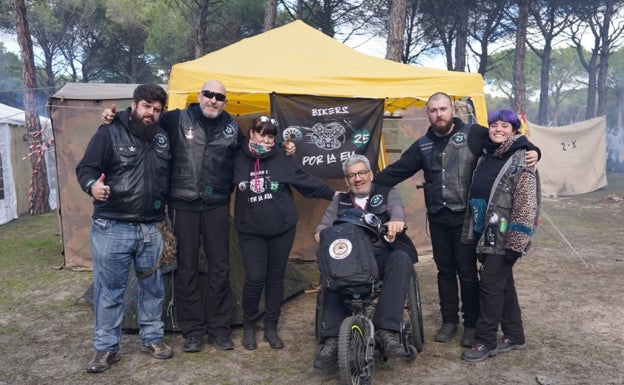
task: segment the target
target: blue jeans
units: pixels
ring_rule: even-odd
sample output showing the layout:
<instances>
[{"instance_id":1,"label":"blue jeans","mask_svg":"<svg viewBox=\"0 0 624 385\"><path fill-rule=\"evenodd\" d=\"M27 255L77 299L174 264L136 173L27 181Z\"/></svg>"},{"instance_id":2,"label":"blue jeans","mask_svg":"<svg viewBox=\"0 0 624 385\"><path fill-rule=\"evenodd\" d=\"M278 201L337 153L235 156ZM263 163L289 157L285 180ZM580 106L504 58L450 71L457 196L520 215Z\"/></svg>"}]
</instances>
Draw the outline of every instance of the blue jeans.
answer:
<instances>
[{"instance_id":1,"label":"blue jeans","mask_svg":"<svg viewBox=\"0 0 624 385\"><path fill-rule=\"evenodd\" d=\"M95 319L93 345L97 351L118 351L121 337L121 325L124 313L124 295L127 284L130 267L134 263L135 273L139 275L149 270L156 264L163 249L163 241L159 230L152 224L116 222L112 220L96 219L92 221L91 234L91 242L93 258L93 275ZM146 346L162 339L164 335L164 324L162 320L162 306L164 299L164 284L158 268L153 274L139 280L138 291L137 309L142 345Z\"/></svg>"}]
</instances>

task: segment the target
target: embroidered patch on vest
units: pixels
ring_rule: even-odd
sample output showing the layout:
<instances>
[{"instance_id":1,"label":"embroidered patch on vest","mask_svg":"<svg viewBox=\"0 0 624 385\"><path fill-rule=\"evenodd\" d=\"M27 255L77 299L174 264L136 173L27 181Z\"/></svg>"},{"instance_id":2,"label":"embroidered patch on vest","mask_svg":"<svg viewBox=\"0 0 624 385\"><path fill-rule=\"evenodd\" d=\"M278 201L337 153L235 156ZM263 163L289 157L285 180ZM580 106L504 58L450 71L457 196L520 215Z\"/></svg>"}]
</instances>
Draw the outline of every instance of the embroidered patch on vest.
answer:
<instances>
[{"instance_id":1,"label":"embroidered patch on vest","mask_svg":"<svg viewBox=\"0 0 624 385\"><path fill-rule=\"evenodd\" d=\"M464 133L462 132L457 132L452 138L453 142L456 144L461 144L465 142L466 141L466 137Z\"/></svg>"},{"instance_id":2,"label":"embroidered patch on vest","mask_svg":"<svg viewBox=\"0 0 624 385\"><path fill-rule=\"evenodd\" d=\"M167 138L165 135L161 133L157 133L155 137L154 138L155 143L160 147L165 147L167 144Z\"/></svg>"},{"instance_id":3,"label":"embroidered patch on vest","mask_svg":"<svg viewBox=\"0 0 624 385\"><path fill-rule=\"evenodd\" d=\"M224 136L227 138L230 138L234 136L235 134L235 130L233 126L234 125L228 124L230 125L227 125L223 132L224 132Z\"/></svg>"},{"instance_id":4,"label":"embroidered patch on vest","mask_svg":"<svg viewBox=\"0 0 624 385\"><path fill-rule=\"evenodd\" d=\"M383 197L381 194L377 194L372 197L371 197L369 202L371 207L376 207L380 206L383 202Z\"/></svg>"}]
</instances>

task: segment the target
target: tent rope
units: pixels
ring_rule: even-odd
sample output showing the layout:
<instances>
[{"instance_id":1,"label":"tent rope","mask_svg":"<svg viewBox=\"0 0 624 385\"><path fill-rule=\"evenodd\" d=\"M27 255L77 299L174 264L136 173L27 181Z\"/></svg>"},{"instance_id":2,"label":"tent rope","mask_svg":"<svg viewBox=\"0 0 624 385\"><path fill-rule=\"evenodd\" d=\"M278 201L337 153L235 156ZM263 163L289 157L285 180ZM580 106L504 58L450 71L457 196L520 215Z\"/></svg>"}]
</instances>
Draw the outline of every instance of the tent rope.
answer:
<instances>
[{"instance_id":1,"label":"tent rope","mask_svg":"<svg viewBox=\"0 0 624 385\"><path fill-rule=\"evenodd\" d=\"M557 232L564 241L576 255L583 263L588 269L590 266L584 259L576 250L563 234L548 215L543 208L540 208L541 215L544 216Z\"/></svg>"}]
</instances>

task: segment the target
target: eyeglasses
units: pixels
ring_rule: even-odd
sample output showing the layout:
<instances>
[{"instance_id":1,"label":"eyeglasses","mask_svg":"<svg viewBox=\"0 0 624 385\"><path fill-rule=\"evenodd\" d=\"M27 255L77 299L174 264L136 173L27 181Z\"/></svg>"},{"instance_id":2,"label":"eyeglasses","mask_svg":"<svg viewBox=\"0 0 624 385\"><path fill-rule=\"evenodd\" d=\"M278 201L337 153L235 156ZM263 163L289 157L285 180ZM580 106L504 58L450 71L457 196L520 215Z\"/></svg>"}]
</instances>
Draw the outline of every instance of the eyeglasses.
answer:
<instances>
[{"instance_id":1,"label":"eyeglasses","mask_svg":"<svg viewBox=\"0 0 624 385\"><path fill-rule=\"evenodd\" d=\"M226 100L226 95L225 95L221 93L215 92L208 90L202 90L201 93L203 96L209 99L216 98L216 100L222 102Z\"/></svg>"},{"instance_id":2,"label":"eyeglasses","mask_svg":"<svg viewBox=\"0 0 624 385\"><path fill-rule=\"evenodd\" d=\"M259 117L260 122L271 122L271 123L274 127L278 127L279 126L279 122L275 119L264 115Z\"/></svg>"},{"instance_id":3,"label":"eyeglasses","mask_svg":"<svg viewBox=\"0 0 624 385\"><path fill-rule=\"evenodd\" d=\"M367 175L370 171L371 170L360 170L360 171L353 173L346 174L346 178L349 179L353 179L357 176L361 177L361 178Z\"/></svg>"}]
</instances>

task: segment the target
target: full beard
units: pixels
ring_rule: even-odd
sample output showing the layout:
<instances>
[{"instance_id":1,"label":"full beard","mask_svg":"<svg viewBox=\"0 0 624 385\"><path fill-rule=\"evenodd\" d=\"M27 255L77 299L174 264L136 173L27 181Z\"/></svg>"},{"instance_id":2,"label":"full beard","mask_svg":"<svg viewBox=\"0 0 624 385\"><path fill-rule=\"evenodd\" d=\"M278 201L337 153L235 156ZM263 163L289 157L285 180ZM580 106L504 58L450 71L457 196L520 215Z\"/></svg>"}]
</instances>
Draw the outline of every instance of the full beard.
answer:
<instances>
[{"instance_id":1,"label":"full beard","mask_svg":"<svg viewBox=\"0 0 624 385\"><path fill-rule=\"evenodd\" d=\"M131 118L129 124L129 128L130 132L144 142L148 142L152 140L155 136L158 130L159 124L157 123L153 123L147 124L143 123L143 119L137 115L136 111L132 111Z\"/></svg>"},{"instance_id":2,"label":"full beard","mask_svg":"<svg viewBox=\"0 0 624 385\"><path fill-rule=\"evenodd\" d=\"M453 125L453 121L452 120L448 121L441 120L432 125L434 133L439 136L445 136L449 134L452 130Z\"/></svg>"}]
</instances>

